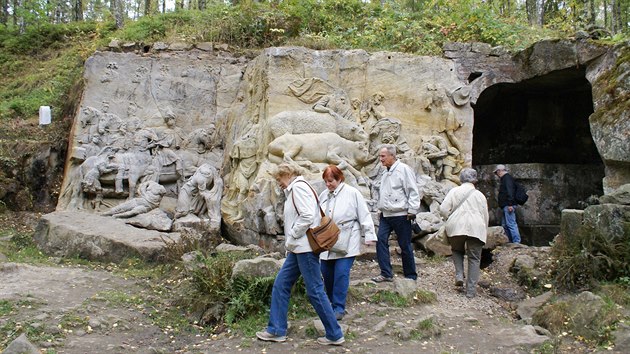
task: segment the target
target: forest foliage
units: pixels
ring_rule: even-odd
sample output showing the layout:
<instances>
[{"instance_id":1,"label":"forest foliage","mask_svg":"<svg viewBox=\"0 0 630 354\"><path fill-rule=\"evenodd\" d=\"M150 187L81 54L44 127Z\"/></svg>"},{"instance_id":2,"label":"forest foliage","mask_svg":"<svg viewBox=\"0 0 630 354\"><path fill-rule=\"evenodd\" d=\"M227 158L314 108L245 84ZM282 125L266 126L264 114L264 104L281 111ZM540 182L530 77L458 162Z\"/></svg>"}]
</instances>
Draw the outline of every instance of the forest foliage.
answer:
<instances>
[{"instance_id":1,"label":"forest foliage","mask_svg":"<svg viewBox=\"0 0 630 354\"><path fill-rule=\"evenodd\" d=\"M539 4L539 0L516 1L444 0L415 1L307 0L274 1L138 0L88 0L0 0L0 69L4 73L0 79L0 119L27 119L36 117L39 105L51 105L59 113L81 75L83 61L96 50L114 39L144 43L181 41L193 43L204 42L226 43L235 47L257 49L271 46L298 45L316 49L354 49L398 51L423 55L439 55L445 42L483 42L513 50L521 49L541 39L572 36L577 30L592 30L596 25L607 40L618 41L628 37L627 11L629 0L615 0L611 2L549 1Z\"/></svg>"}]
</instances>

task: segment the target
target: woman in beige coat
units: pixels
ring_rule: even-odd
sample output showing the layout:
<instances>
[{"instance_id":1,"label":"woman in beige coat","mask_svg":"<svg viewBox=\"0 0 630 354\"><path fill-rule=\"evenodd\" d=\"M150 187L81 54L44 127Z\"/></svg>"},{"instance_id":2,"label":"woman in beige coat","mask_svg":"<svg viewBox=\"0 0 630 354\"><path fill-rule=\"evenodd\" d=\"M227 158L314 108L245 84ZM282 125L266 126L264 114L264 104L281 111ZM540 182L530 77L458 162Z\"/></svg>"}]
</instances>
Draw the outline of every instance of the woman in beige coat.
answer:
<instances>
[{"instance_id":1,"label":"woman in beige coat","mask_svg":"<svg viewBox=\"0 0 630 354\"><path fill-rule=\"evenodd\" d=\"M452 257L455 268L455 286L462 286L464 282L464 252L468 258L468 277L466 285L466 298L473 298L476 294L476 285L479 278L481 254L487 237L488 215L487 201L484 195L476 189L474 185L477 181L477 172L471 168L464 168L459 175L462 185L454 188L449 191L440 207L440 211L443 217L447 218L445 229L452 251Z\"/></svg>"}]
</instances>

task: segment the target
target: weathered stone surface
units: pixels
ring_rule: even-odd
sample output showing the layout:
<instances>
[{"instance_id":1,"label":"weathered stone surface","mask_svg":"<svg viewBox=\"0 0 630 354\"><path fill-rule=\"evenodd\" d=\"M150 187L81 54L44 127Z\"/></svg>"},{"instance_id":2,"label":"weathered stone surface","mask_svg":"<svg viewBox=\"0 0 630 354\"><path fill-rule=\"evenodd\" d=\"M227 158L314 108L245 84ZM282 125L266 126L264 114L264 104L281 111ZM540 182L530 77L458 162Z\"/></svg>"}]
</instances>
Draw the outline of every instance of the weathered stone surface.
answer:
<instances>
[{"instance_id":1,"label":"weathered stone surface","mask_svg":"<svg viewBox=\"0 0 630 354\"><path fill-rule=\"evenodd\" d=\"M487 228L488 230L486 242L483 249L494 249L501 245L508 244L509 240L502 226L492 226Z\"/></svg>"},{"instance_id":2,"label":"weathered stone surface","mask_svg":"<svg viewBox=\"0 0 630 354\"><path fill-rule=\"evenodd\" d=\"M417 284L415 280L402 277L395 277L394 280L394 291L403 297L407 298L411 296L417 289Z\"/></svg>"},{"instance_id":3,"label":"weathered stone surface","mask_svg":"<svg viewBox=\"0 0 630 354\"><path fill-rule=\"evenodd\" d=\"M155 42L153 45L153 50L157 51L161 51L165 50L169 48L169 46L167 43L161 42Z\"/></svg>"},{"instance_id":4,"label":"weathered stone surface","mask_svg":"<svg viewBox=\"0 0 630 354\"><path fill-rule=\"evenodd\" d=\"M252 259L240 260L234 265L232 273L232 278L241 277L272 277L276 275L281 268L282 262L279 261L272 258L264 257L257 257L259 258Z\"/></svg>"},{"instance_id":5,"label":"weathered stone surface","mask_svg":"<svg viewBox=\"0 0 630 354\"><path fill-rule=\"evenodd\" d=\"M617 204L626 205L630 205L630 184L625 184L609 193L601 197L599 200L602 203Z\"/></svg>"},{"instance_id":6,"label":"weathered stone surface","mask_svg":"<svg viewBox=\"0 0 630 354\"><path fill-rule=\"evenodd\" d=\"M298 47L268 48L252 59L230 55L228 45L198 44L196 50L184 43L170 43L171 52L160 52L158 42L147 55L97 53L86 62L86 89L74 132L72 154L58 209L99 211L103 205L119 204L127 195L134 196L136 184L150 178L163 185L170 199L180 199L182 187L204 162L221 172L226 188L221 195L206 200L220 201L224 236L235 243L252 244L274 249L282 249L282 210L285 197L269 174L279 161L293 161L305 167L305 178L313 183L318 192L326 188L321 181L321 169L328 163L340 164L347 171L346 182L359 188L373 210L378 193L379 163L365 158L375 156L377 147L384 142L395 142L404 161L446 190L456 184L457 169L472 164L473 107L482 91L493 85L512 83L579 66L591 66L607 49L593 45L564 40L540 42L512 58L503 50L479 43L447 43L444 47L445 58L434 58L387 52L368 53L362 50L316 51ZM559 219L558 200L551 198L538 182L556 175L545 168L522 166L530 179L530 201L516 216L545 225L558 225ZM192 227L203 233L209 228L218 233L220 221L213 217L210 226L202 220L189 220L176 210L174 229ZM432 195L423 206L428 216L441 198ZM340 139L366 143L367 155L357 155L363 151ZM292 133L291 144L279 140L283 132ZM216 127L217 134L197 132L209 126ZM138 140L147 145L123 153ZM134 138L124 143L119 131L125 131ZM325 132L315 123L330 119ZM429 158L427 144L440 156ZM303 149L314 141L320 143L311 151ZM188 199L191 207L195 190L191 190ZM93 137L108 141L96 142L90 146ZM119 127L106 125L111 121L119 122ZM88 164L90 148L95 156ZM593 70L589 81L598 77ZM325 140L323 134L335 135ZM590 178L596 174L580 173ZM145 126L135 125L139 119Z\"/></svg>"},{"instance_id":7,"label":"weathered stone surface","mask_svg":"<svg viewBox=\"0 0 630 354\"><path fill-rule=\"evenodd\" d=\"M212 51L213 49L213 43L211 42L201 42L203 43L198 43L194 46L198 49L205 51Z\"/></svg>"},{"instance_id":8,"label":"weathered stone surface","mask_svg":"<svg viewBox=\"0 0 630 354\"><path fill-rule=\"evenodd\" d=\"M527 324L531 324L533 314L543 305L549 301L553 296L553 292L546 292L542 294L533 298L527 299L519 303L517 309L517 313L522 320Z\"/></svg>"},{"instance_id":9,"label":"weathered stone surface","mask_svg":"<svg viewBox=\"0 0 630 354\"><path fill-rule=\"evenodd\" d=\"M118 40L115 39L111 41L110 42L108 45L109 48L114 49L119 49L121 42Z\"/></svg>"},{"instance_id":10,"label":"weathered stone surface","mask_svg":"<svg viewBox=\"0 0 630 354\"><path fill-rule=\"evenodd\" d=\"M622 323L618 323L617 328L613 333L614 339L615 337L614 344L614 353L626 353L630 352L630 326L626 324Z\"/></svg>"},{"instance_id":11,"label":"weathered stone surface","mask_svg":"<svg viewBox=\"0 0 630 354\"><path fill-rule=\"evenodd\" d=\"M596 324L602 324L602 318L604 314L606 306L606 302L600 297L588 291L584 291L570 300L569 312L574 330L574 334L579 335L589 339L596 339L599 333L599 329Z\"/></svg>"},{"instance_id":12,"label":"weathered stone surface","mask_svg":"<svg viewBox=\"0 0 630 354\"><path fill-rule=\"evenodd\" d=\"M181 51L188 50L192 49L193 45L193 44L182 42L174 42L169 45L169 50L176 51Z\"/></svg>"},{"instance_id":13,"label":"weathered stone surface","mask_svg":"<svg viewBox=\"0 0 630 354\"><path fill-rule=\"evenodd\" d=\"M41 352L34 346L28 339L24 333L17 338L9 344L9 345L1 354L37 354Z\"/></svg>"},{"instance_id":14,"label":"weathered stone surface","mask_svg":"<svg viewBox=\"0 0 630 354\"><path fill-rule=\"evenodd\" d=\"M520 331L514 331L507 328L498 332L492 334L504 339L505 343L508 343L513 346L517 346L518 344L519 349L524 349L528 352L533 349L538 348L541 344L550 339L548 336L538 334L534 326L528 325L524 325Z\"/></svg>"},{"instance_id":15,"label":"weathered stone surface","mask_svg":"<svg viewBox=\"0 0 630 354\"><path fill-rule=\"evenodd\" d=\"M566 237L570 237L576 233L582 226L584 215L584 210L566 209L562 210L561 227L561 234Z\"/></svg>"},{"instance_id":16,"label":"weathered stone surface","mask_svg":"<svg viewBox=\"0 0 630 354\"><path fill-rule=\"evenodd\" d=\"M155 209L147 213L138 215L128 219L123 219L125 223L134 226L149 230L154 230L158 231L167 232L171 231L172 226L173 222L163 210L159 209Z\"/></svg>"},{"instance_id":17,"label":"weathered stone surface","mask_svg":"<svg viewBox=\"0 0 630 354\"><path fill-rule=\"evenodd\" d=\"M618 242L630 242L630 206L626 205L610 204L603 204L588 207L584 211L584 224L588 225L598 230L601 235L605 235L608 240Z\"/></svg>"},{"instance_id":18,"label":"weathered stone surface","mask_svg":"<svg viewBox=\"0 0 630 354\"><path fill-rule=\"evenodd\" d=\"M628 68L628 51L630 51L630 44L618 46L608 52L587 68L586 76L592 85L594 112L589 118L590 126L594 141L606 167L606 176L603 181L605 194L609 193L620 186L630 181L630 170L627 166L630 162L630 144L626 143L630 140L630 110L628 106L630 91L630 76Z\"/></svg>"},{"instance_id":19,"label":"weathered stone surface","mask_svg":"<svg viewBox=\"0 0 630 354\"><path fill-rule=\"evenodd\" d=\"M40 249L51 255L65 257L79 256L91 260L119 262L128 257L138 257L148 261L157 261L165 245L163 239L176 240L180 237L178 233L171 233L167 234L155 231L139 229L112 218L105 218L95 214L74 211L72 212L55 212L42 216L34 236L35 241Z\"/></svg>"}]
</instances>

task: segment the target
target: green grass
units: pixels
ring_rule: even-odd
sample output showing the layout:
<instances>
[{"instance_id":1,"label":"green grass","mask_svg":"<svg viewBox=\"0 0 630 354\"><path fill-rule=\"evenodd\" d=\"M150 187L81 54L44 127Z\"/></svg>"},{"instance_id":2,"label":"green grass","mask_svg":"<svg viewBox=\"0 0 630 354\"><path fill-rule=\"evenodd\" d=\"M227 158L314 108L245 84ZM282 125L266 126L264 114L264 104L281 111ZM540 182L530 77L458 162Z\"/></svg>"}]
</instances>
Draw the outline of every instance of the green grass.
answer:
<instances>
[{"instance_id":1,"label":"green grass","mask_svg":"<svg viewBox=\"0 0 630 354\"><path fill-rule=\"evenodd\" d=\"M395 307L400 307L400 308L408 306L410 302L409 299L393 291L387 290L380 290L370 296L369 300L373 303L385 303Z\"/></svg>"},{"instance_id":2,"label":"green grass","mask_svg":"<svg viewBox=\"0 0 630 354\"><path fill-rule=\"evenodd\" d=\"M5 316L10 314L14 311L14 307L12 303L10 301L6 300L0 300L0 316Z\"/></svg>"}]
</instances>

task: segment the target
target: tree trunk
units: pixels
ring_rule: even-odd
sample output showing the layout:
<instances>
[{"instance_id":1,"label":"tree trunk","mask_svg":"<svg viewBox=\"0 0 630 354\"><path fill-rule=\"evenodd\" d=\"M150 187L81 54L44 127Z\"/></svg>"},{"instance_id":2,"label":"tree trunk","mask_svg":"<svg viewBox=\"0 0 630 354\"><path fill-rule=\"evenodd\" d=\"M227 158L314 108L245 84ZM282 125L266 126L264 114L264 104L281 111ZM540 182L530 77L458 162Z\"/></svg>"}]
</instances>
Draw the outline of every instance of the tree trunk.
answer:
<instances>
[{"instance_id":1,"label":"tree trunk","mask_svg":"<svg viewBox=\"0 0 630 354\"><path fill-rule=\"evenodd\" d=\"M112 14L114 17L116 25L116 28L122 28L124 24L125 12L125 5L124 0L110 0L110 10Z\"/></svg>"},{"instance_id":2,"label":"tree trunk","mask_svg":"<svg viewBox=\"0 0 630 354\"><path fill-rule=\"evenodd\" d=\"M152 1L150 0L145 0L144 3L144 13L142 13L146 16L151 14Z\"/></svg>"},{"instance_id":3,"label":"tree trunk","mask_svg":"<svg viewBox=\"0 0 630 354\"><path fill-rule=\"evenodd\" d=\"M603 8L604 24L604 28L610 29L608 28L610 28L608 12L608 2L607 0L603 0Z\"/></svg>"},{"instance_id":4,"label":"tree trunk","mask_svg":"<svg viewBox=\"0 0 630 354\"><path fill-rule=\"evenodd\" d=\"M526 11L528 22L529 25L532 26L538 23L537 12L537 0L527 0L525 1L526 7Z\"/></svg>"},{"instance_id":5,"label":"tree trunk","mask_svg":"<svg viewBox=\"0 0 630 354\"><path fill-rule=\"evenodd\" d=\"M206 8L206 0L198 0L198 4L197 2L198 8L200 10L205 10Z\"/></svg>"},{"instance_id":6,"label":"tree trunk","mask_svg":"<svg viewBox=\"0 0 630 354\"><path fill-rule=\"evenodd\" d=\"M84 17L83 16L83 4L82 0L75 0L74 7L73 21L83 21Z\"/></svg>"},{"instance_id":7,"label":"tree trunk","mask_svg":"<svg viewBox=\"0 0 630 354\"><path fill-rule=\"evenodd\" d=\"M0 24L7 26L8 16L8 0L0 0Z\"/></svg>"},{"instance_id":8,"label":"tree trunk","mask_svg":"<svg viewBox=\"0 0 630 354\"><path fill-rule=\"evenodd\" d=\"M623 27L622 26L621 0L613 0L612 3L612 24L611 28L613 33L620 33Z\"/></svg>"},{"instance_id":9,"label":"tree trunk","mask_svg":"<svg viewBox=\"0 0 630 354\"><path fill-rule=\"evenodd\" d=\"M13 8L12 20L14 25L17 26L18 22L17 11L15 10L19 8L19 1L17 0L12 0Z\"/></svg>"}]
</instances>

